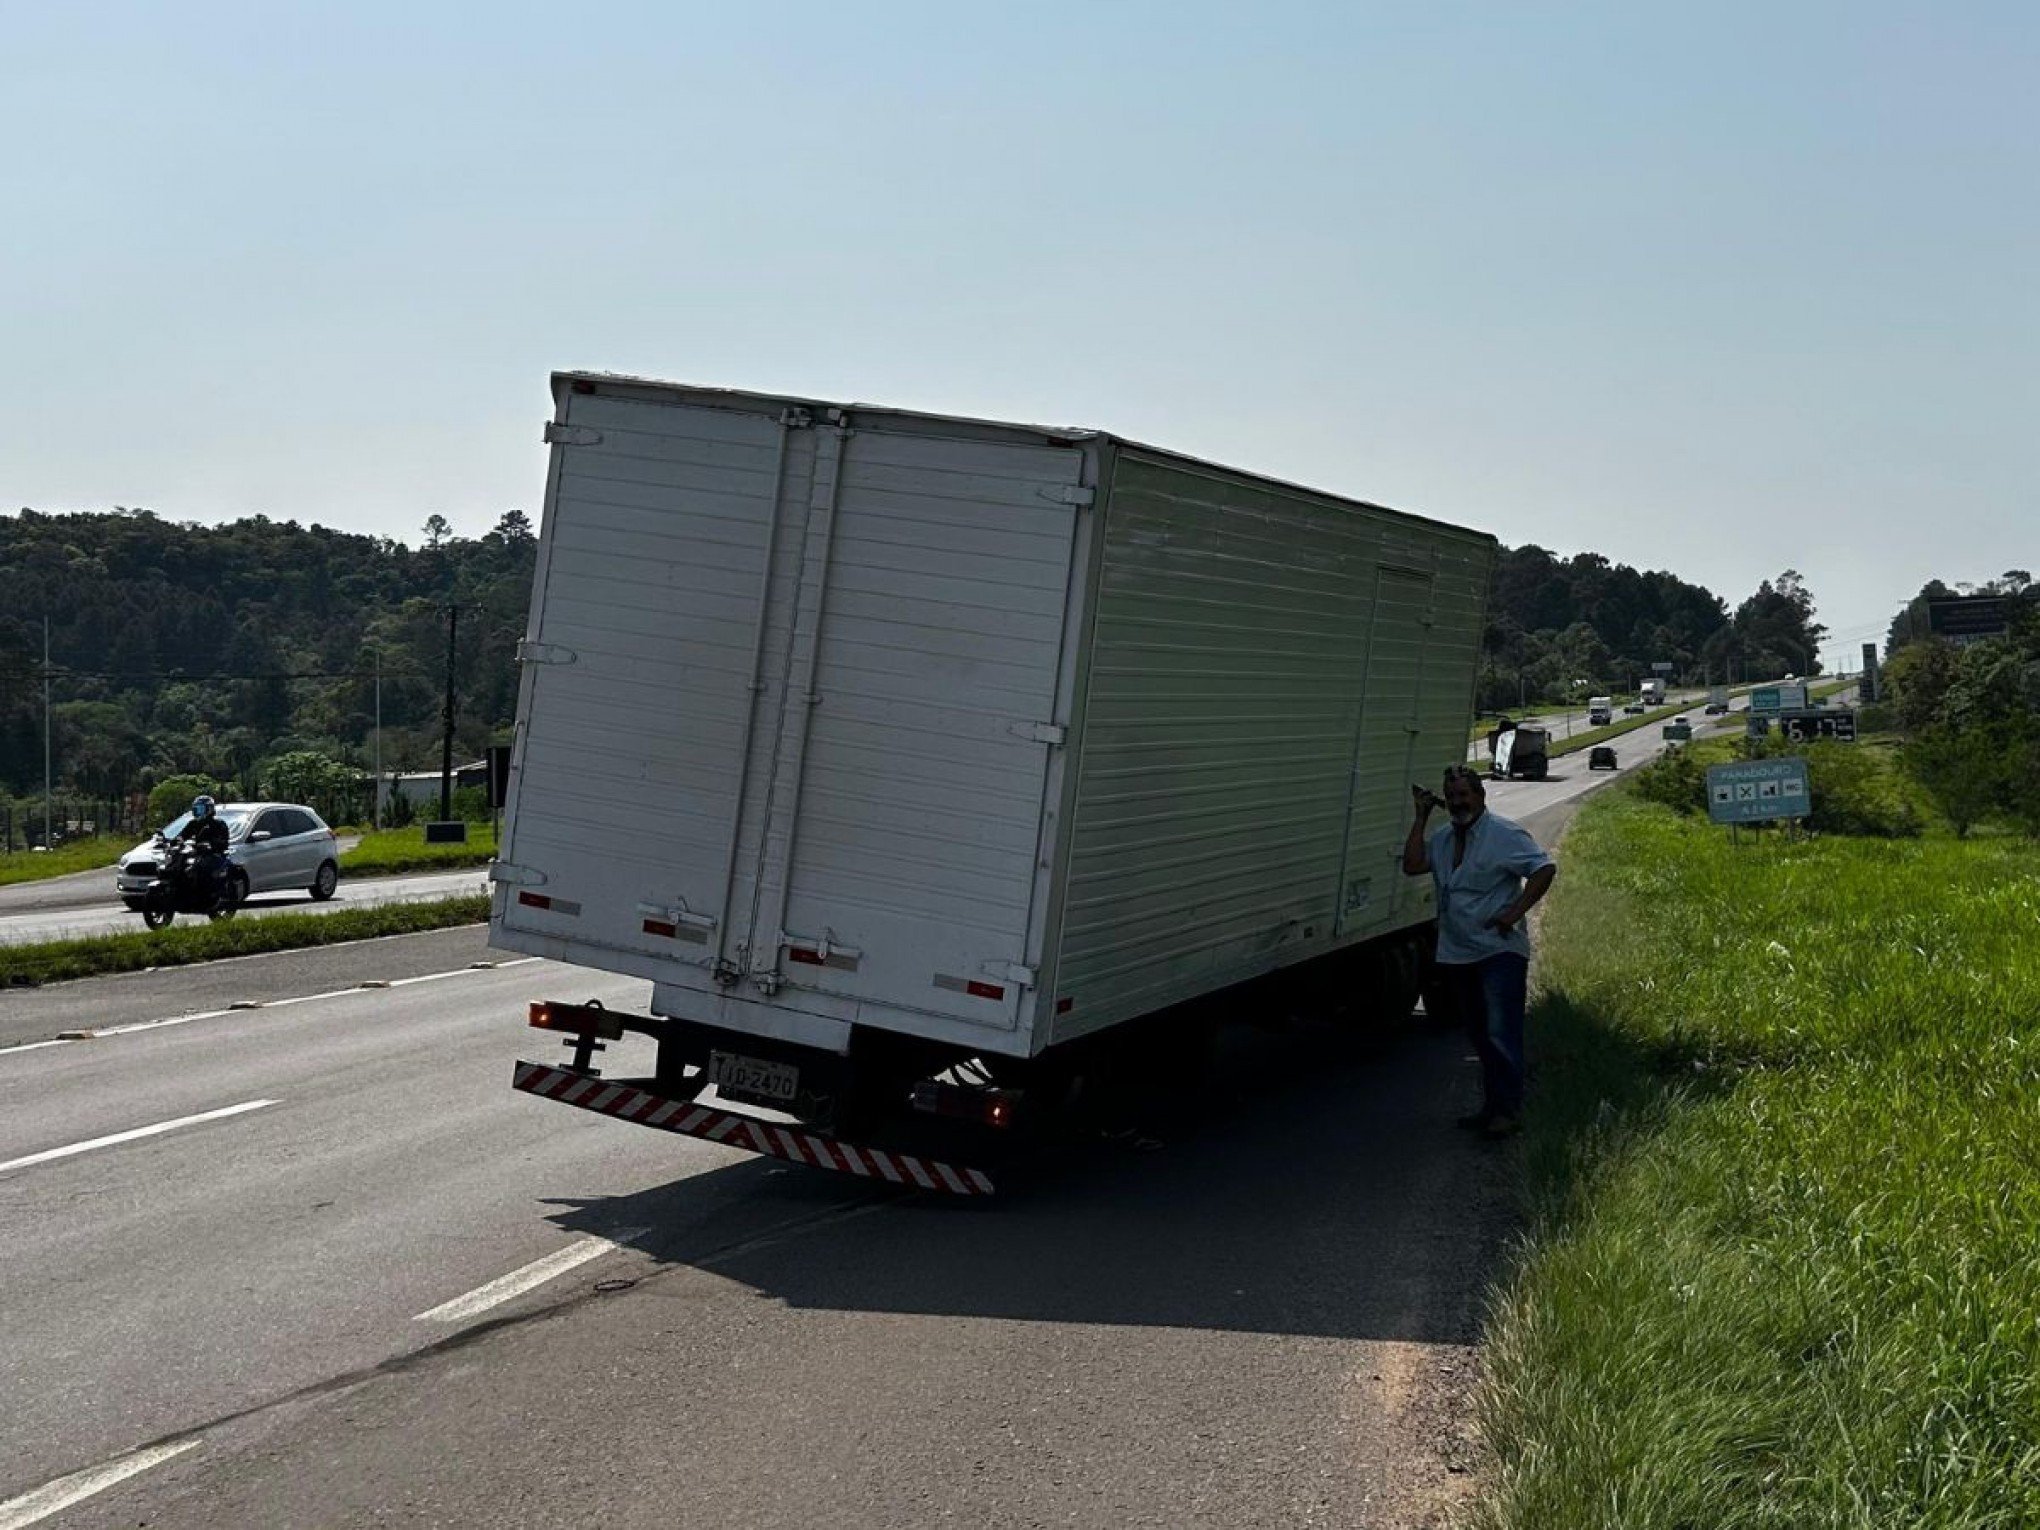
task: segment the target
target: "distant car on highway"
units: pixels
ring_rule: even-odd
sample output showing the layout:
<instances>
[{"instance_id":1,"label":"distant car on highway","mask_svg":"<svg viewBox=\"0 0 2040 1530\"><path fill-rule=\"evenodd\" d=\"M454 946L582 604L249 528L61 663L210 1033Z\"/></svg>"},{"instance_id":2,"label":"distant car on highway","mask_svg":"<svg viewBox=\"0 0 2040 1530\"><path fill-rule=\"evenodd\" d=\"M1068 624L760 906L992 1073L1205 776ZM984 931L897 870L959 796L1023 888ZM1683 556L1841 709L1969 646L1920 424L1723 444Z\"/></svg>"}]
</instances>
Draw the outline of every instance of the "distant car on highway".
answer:
<instances>
[{"instance_id":1,"label":"distant car on highway","mask_svg":"<svg viewBox=\"0 0 2040 1530\"><path fill-rule=\"evenodd\" d=\"M1588 769L1618 769L1618 762L1616 752L1613 747L1606 745L1599 745L1589 748Z\"/></svg>"},{"instance_id":2,"label":"distant car on highway","mask_svg":"<svg viewBox=\"0 0 2040 1530\"><path fill-rule=\"evenodd\" d=\"M1623 711L1627 714L1642 714L1648 709L1640 702L1632 702L1624 706Z\"/></svg>"},{"instance_id":3,"label":"distant car on highway","mask_svg":"<svg viewBox=\"0 0 2040 1530\"><path fill-rule=\"evenodd\" d=\"M1730 711L1729 705L1725 702L1709 702L1704 709L1704 714L1710 716L1723 715Z\"/></svg>"},{"instance_id":4,"label":"distant car on highway","mask_svg":"<svg viewBox=\"0 0 2040 1530\"><path fill-rule=\"evenodd\" d=\"M317 901L332 899L339 879L337 836L312 809L299 805L275 803L222 803L215 810L230 832L227 854L238 902L256 893L302 889ZM116 888L129 908L140 909L141 896L156 876L156 854L153 838L124 854L117 864ZM164 827L163 836L173 838L191 821L187 812Z\"/></svg>"}]
</instances>

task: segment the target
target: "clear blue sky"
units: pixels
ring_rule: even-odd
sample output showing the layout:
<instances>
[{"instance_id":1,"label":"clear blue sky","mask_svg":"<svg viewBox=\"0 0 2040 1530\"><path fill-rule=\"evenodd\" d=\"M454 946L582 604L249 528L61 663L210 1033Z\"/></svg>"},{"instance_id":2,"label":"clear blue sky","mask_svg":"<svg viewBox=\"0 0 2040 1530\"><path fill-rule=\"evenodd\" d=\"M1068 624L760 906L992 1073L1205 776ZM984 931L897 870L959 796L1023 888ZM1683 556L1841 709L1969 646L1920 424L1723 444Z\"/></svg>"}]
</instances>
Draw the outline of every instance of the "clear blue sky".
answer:
<instances>
[{"instance_id":1,"label":"clear blue sky","mask_svg":"<svg viewBox=\"0 0 2040 1530\"><path fill-rule=\"evenodd\" d=\"M1570 551L1670 569L1736 601L1787 563L1803 571L1838 642L1873 635L1917 585L2040 565L2040 8L2027 4L1074 4L30 5L1 0L0 139L0 505L55 510L144 505L169 518L211 521L259 512L414 540L432 512L477 535L507 508L539 509L548 371L577 367L1093 426Z\"/></svg>"}]
</instances>

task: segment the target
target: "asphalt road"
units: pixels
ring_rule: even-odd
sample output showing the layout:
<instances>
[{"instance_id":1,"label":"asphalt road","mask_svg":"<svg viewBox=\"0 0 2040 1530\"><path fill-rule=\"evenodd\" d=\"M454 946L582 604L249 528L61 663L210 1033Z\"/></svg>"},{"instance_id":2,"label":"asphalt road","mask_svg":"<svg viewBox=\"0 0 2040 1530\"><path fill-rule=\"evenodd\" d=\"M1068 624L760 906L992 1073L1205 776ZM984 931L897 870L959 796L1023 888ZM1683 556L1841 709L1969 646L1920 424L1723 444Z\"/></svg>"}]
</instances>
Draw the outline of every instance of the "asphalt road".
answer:
<instances>
[{"instance_id":1,"label":"asphalt road","mask_svg":"<svg viewBox=\"0 0 2040 1530\"><path fill-rule=\"evenodd\" d=\"M114 890L114 873L110 869L37 882L0 886L0 945L142 930L141 916L124 908ZM383 903L437 900L461 893L487 891L486 874L478 868L453 872L370 878L342 878L335 898L320 904L301 891L260 893L251 897L234 917L257 917L277 913L319 913ZM179 923L203 918L179 915Z\"/></svg>"},{"instance_id":2,"label":"asphalt road","mask_svg":"<svg viewBox=\"0 0 2040 1530\"><path fill-rule=\"evenodd\" d=\"M1590 722L1586 707L1582 704L1569 710L1554 711L1547 705L1525 711L1521 720L1532 721L1546 729L1553 741L1561 741L1593 730L1597 726ZM1705 687L1672 692L1666 705L1691 707L1696 719L1709 693ZM1482 760L1488 757L1487 739L1483 736L1469 744L1469 759ZM1615 696L1614 720L1618 723L1629 720L1630 716L1622 711L1623 706L1634 700L1633 694ZM1730 704L1746 704L1746 697L1733 697ZM1483 713L1483 724L1492 722L1494 714Z\"/></svg>"},{"instance_id":3,"label":"asphalt road","mask_svg":"<svg viewBox=\"0 0 2040 1530\"><path fill-rule=\"evenodd\" d=\"M1264 1014L1227 1032L1223 1090L1152 1150L1101 1141L1043 1162L1039 1183L990 1210L972 1211L629 1126L510 1091L512 1059L558 1055L557 1041L521 1026L524 1004L550 995L642 1007L647 984L491 954L472 929L0 996L0 1327L0 1530L20 1530L52 1505L62 1526L730 1524L735 1525L1413 1526L1440 1522L1471 1481L1468 1409L1482 1301L1508 1230L1511 1153L1452 1130L1473 1086L1461 1043L1422 1029L1367 1047L1309 1020ZM1581 770L1558 782L1493 784L1492 805L1548 834L1597 780ZM649 1065L630 1039L604 1061L623 1074Z\"/></svg>"}]
</instances>

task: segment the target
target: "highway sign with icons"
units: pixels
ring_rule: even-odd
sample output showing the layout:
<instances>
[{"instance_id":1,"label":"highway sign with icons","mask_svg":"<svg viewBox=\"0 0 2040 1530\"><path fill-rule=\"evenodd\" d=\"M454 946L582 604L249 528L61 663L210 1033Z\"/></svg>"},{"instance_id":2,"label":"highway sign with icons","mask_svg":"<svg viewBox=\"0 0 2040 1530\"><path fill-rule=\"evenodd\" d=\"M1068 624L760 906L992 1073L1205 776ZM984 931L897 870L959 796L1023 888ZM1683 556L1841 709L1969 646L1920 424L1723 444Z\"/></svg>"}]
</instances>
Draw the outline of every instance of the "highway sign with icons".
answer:
<instances>
[{"instance_id":1,"label":"highway sign with icons","mask_svg":"<svg viewBox=\"0 0 2040 1530\"><path fill-rule=\"evenodd\" d=\"M1675 664L1668 662L1659 661L1652 664L1653 673L1663 676L1669 676L1675 671Z\"/></svg>"},{"instance_id":2,"label":"highway sign with icons","mask_svg":"<svg viewBox=\"0 0 2040 1530\"><path fill-rule=\"evenodd\" d=\"M1709 766L1706 774L1710 817L1713 822L1730 824L1805 817L1811 813L1809 774L1804 758L1783 758Z\"/></svg>"}]
</instances>

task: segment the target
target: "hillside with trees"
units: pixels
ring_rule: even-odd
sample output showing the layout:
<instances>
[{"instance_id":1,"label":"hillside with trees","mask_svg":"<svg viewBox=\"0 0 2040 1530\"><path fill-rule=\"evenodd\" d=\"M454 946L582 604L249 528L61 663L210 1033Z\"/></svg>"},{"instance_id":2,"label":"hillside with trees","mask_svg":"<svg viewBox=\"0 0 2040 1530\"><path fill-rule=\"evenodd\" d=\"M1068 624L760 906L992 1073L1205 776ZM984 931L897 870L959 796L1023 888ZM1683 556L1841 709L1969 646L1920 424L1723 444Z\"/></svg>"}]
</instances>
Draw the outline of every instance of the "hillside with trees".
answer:
<instances>
[{"instance_id":1,"label":"hillside with trees","mask_svg":"<svg viewBox=\"0 0 2040 1530\"><path fill-rule=\"evenodd\" d=\"M437 767L447 667L448 605L459 607L454 671L457 756L466 761L510 725L516 700L515 642L522 634L537 545L527 516L512 510L480 539L456 538L442 517L427 521L422 546L257 517L215 527L171 523L143 510L54 515L25 510L0 520L0 793L38 798L44 775L43 624L48 621L52 763L60 796L122 802L173 775L207 776L246 796L268 792L279 759L310 754L360 768L371 763L379 688L381 761L386 771Z\"/></svg>"},{"instance_id":2,"label":"hillside with trees","mask_svg":"<svg viewBox=\"0 0 2040 1530\"><path fill-rule=\"evenodd\" d=\"M1788 568L1733 609L1711 591L1663 571L1640 571L1591 552L1563 558L1533 544L1502 550L1491 594L1479 703L1483 710L1570 698L1581 689L1630 690L1659 663L1669 663L1680 683L1735 682L1819 673L1819 647L1827 629L1817 621L1813 596L1799 573Z\"/></svg>"},{"instance_id":3,"label":"hillside with trees","mask_svg":"<svg viewBox=\"0 0 2040 1530\"><path fill-rule=\"evenodd\" d=\"M523 631L537 548L530 519L513 509L481 538L457 538L441 516L426 521L420 545L259 517L216 526L169 522L143 509L55 515L26 510L0 520L0 810L38 814L43 777L43 619L50 624L51 759L60 799L127 804L135 817L152 788L199 777L240 795L312 800L349 815L365 808L364 774L376 759L378 674L380 678L380 763L387 772L438 768L450 605L460 610L454 666L457 761L471 760L513 725L517 680L514 651ZM1484 708L1566 699L1581 689L1624 691L1663 661L1684 681L1814 673L1821 629L1805 582L1789 569L1736 606L1665 571L1640 571L1588 552L1565 557L1531 545L1503 551L1494 580L1480 689Z\"/></svg>"}]
</instances>

